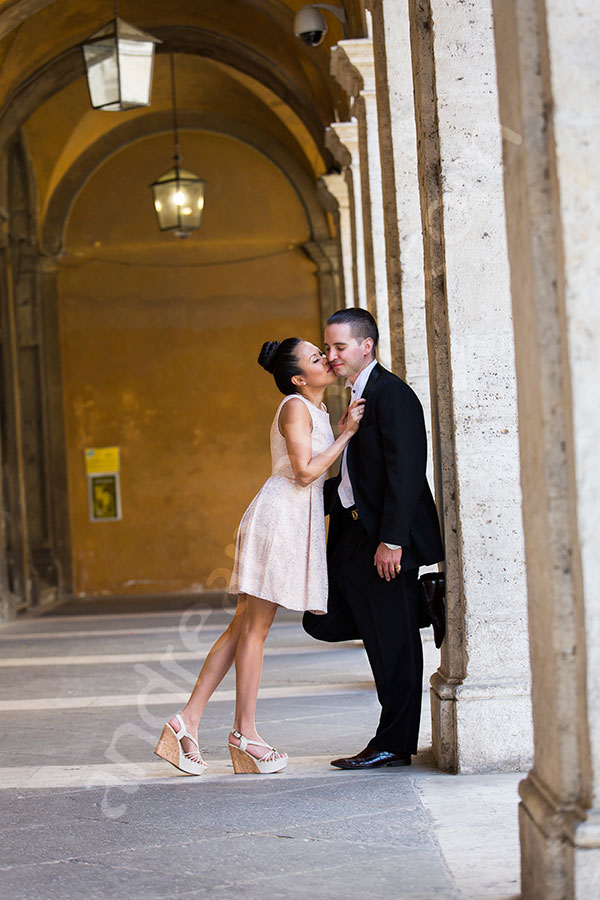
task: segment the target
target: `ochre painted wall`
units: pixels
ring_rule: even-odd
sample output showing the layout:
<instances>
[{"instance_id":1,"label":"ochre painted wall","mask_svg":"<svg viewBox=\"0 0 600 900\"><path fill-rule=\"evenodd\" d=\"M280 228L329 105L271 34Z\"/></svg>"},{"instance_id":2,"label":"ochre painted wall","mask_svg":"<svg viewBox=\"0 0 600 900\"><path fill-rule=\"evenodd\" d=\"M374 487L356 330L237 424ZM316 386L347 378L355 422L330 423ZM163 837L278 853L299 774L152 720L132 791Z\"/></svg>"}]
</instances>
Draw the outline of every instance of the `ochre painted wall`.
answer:
<instances>
[{"instance_id":1,"label":"ochre painted wall","mask_svg":"<svg viewBox=\"0 0 600 900\"><path fill-rule=\"evenodd\" d=\"M303 209L287 179L267 159L249 147L225 136L191 133L183 136L184 164L208 180L205 220L201 231L183 241L157 231L148 184L169 166L172 149L168 135L138 142L109 160L88 182L71 211L60 275L60 312L75 590L79 595L172 592L224 587L224 572L230 567L233 538L242 512L270 472L268 428L281 397L268 374L255 363L262 341L296 335L319 341L319 315L314 267L300 247L309 237ZM92 524L89 520L83 449L111 445L122 448L123 521Z\"/></svg>"}]
</instances>

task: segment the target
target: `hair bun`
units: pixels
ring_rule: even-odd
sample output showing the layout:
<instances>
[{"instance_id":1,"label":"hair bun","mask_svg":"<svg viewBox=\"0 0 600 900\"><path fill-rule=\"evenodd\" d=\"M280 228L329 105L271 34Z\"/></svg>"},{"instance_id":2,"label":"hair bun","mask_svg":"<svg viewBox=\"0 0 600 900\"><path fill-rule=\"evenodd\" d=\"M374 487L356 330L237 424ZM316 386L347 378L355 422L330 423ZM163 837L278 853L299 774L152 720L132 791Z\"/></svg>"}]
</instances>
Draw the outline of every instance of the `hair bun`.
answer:
<instances>
[{"instance_id":1,"label":"hair bun","mask_svg":"<svg viewBox=\"0 0 600 900\"><path fill-rule=\"evenodd\" d=\"M275 358L280 345L280 341L266 341L262 347L258 359L258 363L268 372L272 374L275 366Z\"/></svg>"}]
</instances>

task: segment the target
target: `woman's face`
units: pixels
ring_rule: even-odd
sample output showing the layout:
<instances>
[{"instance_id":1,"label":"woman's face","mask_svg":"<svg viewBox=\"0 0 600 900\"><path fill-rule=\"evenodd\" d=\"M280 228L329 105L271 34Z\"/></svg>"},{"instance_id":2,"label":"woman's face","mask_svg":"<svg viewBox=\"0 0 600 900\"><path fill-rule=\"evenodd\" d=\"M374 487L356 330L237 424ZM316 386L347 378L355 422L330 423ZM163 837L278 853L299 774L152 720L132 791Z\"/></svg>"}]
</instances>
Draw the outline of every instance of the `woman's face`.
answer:
<instances>
[{"instance_id":1,"label":"woman's face","mask_svg":"<svg viewBox=\"0 0 600 900\"><path fill-rule=\"evenodd\" d=\"M337 381L337 377L334 371L329 364L323 351L308 341L301 341L297 348L297 356L300 367L302 371L302 379L308 387L312 387L317 388L333 384ZM302 388L302 384L297 385Z\"/></svg>"}]
</instances>

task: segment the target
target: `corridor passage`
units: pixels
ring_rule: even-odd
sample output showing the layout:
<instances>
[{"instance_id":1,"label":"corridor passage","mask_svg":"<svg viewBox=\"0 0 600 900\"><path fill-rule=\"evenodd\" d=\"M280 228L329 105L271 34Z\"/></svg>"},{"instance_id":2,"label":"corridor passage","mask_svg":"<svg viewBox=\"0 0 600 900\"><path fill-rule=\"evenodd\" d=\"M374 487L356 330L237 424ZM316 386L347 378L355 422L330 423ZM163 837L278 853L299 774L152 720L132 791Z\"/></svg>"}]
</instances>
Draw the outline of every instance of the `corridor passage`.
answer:
<instances>
[{"instance_id":1,"label":"corridor passage","mask_svg":"<svg viewBox=\"0 0 600 900\"><path fill-rule=\"evenodd\" d=\"M115 600L78 602L0 628L0 896L17 900L108 900L166 900L170 897L258 900L336 898L507 900L518 895L517 785L522 775L452 776L436 771L430 751L429 712L425 690L421 750L411 769L384 769L360 774L331 769L329 759L362 749L374 730L378 708L364 651L359 644L319 645L303 633L296 614L279 610L268 642L257 721L263 736L291 756L285 774L234 776L225 744L233 713L234 681L231 672L205 713L200 738L210 773L198 779L182 775L152 754L162 723L183 704L195 680L200 661L231 615L220 602L200 603L184 612L186 601L158 600L139 613L140 600L123 601L114 614ZM439 657L427 636L425 687Z\"/></svg>"}]
</instances>

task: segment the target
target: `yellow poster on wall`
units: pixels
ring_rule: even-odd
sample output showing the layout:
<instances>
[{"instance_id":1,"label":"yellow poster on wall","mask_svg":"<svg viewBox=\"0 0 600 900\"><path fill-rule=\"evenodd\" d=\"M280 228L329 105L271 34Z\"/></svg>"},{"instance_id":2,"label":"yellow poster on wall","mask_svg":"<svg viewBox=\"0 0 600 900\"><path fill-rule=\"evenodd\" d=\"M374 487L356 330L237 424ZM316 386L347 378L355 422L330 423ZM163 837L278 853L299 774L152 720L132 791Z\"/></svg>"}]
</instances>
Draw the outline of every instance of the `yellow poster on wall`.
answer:
<instances>
[{"instance_id":1,"label":"yellow poster on wall","mask_svg":"<svg viewBox=\"0 0 600 900\"><path fill-rule=\"evenodd\" d=\"M95 474L116 473L120 471L120 447L103 447L101 448L86 448L85 453L86 473L89 475Z\"/></svg>"}]
</instances>

